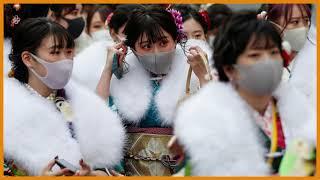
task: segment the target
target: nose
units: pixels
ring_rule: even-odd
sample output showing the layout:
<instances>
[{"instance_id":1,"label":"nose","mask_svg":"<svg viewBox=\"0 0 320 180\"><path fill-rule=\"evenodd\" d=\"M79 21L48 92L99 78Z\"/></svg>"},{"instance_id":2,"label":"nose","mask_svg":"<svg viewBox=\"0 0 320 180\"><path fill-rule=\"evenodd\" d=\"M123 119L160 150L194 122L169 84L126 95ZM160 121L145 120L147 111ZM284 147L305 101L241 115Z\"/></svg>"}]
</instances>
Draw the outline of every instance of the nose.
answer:
<instances>
[{"instance_id":1,"label":"nose","mask_svg":"<svg viewBox=\"0 0 320 180\"><path fill-rule=\"evenodd\" d=\"M262 56L262 59L266 60L264 59L269 59L271 56L269 52L265 52Z\"/></svg>"},{"instance_id":2,"label":"nose","mask_svg":"<svg viewBox=\"0 0 320 180\"><path fill-rule=\"evenodd\" d=\"M159 48L156 46L154 46L153 53L158 53L159 52Z\"/></svg>"}]
</instances>

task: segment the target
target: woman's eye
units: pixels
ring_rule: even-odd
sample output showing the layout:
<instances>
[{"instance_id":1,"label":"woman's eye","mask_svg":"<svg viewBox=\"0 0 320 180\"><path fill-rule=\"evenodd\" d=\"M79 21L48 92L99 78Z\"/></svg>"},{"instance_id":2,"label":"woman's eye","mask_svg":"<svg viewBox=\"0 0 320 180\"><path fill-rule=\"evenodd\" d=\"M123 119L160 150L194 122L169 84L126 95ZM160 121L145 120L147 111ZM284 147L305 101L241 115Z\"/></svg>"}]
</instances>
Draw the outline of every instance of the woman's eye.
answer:
<instances>
[{"instance_id":1,"label":"woman's eye","mask_svg":"<svg viewBox=\"0 0 320 180\"><path fill-rule=\"evenodd\" d=\"M99 29L103 26L97 25L92 28Z\"/></svg>"},{"instance_id":2,"label":"woman's eye","mask_svg":"<svg viewBox=\"0 0 320 180\"><path fill-rule=\"evenodd\" d=\"M197 39L200 39L201 38L201 34L199 34L195 35L196 40Z\"/></svg>"},{"instance_id":3,"label":"woman's eye","mask_svg":"<svg viewBox=\"0 0 320 180\"><path fill-rule=\"evenodd\" d=\"M252 58L255 58L259 56L259 54L257 53L254 53L247 55Z\"/></svg>"},{"instance_id":4,"label":"woman's eye","mask_svg":"<svg viewBox=\"0 0 320 180\"><path fill-rule=\"evenodd\" d=\"M299 24L299 21L291 21L290 23L295 25Z\"/></svg>"},{"instance_id":5,"label":"woman's eye","mask_svg":"<svg viewBox=\"0 0 320 180\"><path fill-rule=\"evenodd\" d=\"M151 47L151 45L149 44L145 44L147 45L143 45L142 48L145 49L150 49Z\"/></svg>"},{"instance_id":6,"label":"woman's eye","mask_svg":"<svg viewBox=\"0 0 320 180\"><path fill-rule=\"evenodd\" d=\"M54 55L59 54L60 54L60 51L51 51L50 54Z\"/></svg>"},{"instance_id":7,"label":"woman's eye","mask_svg":"<svg viewBox=\"0 0 320 180\"><path fill-rule=\"evenodd\" d=\"M166 46L168 42L169 41L161 41L160 44L160 46Z\"/></svg>"}]
</instances>

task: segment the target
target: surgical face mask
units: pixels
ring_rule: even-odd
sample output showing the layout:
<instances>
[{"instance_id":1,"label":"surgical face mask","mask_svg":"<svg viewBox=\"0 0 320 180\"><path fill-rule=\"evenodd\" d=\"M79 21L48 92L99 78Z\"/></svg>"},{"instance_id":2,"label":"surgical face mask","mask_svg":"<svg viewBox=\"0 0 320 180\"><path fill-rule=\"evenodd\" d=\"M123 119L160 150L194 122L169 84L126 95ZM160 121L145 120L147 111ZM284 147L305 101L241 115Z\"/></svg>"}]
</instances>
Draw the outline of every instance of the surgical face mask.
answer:
<instances>
[{"instance_id":1,"label":"surgical face mask","mask_svg":"<svg viewBox=\"0 0 320 180\"><path fill-rule=\"evenodd\" d=\"M108 31L105 29L101 29L101 30L91 33L91 40L92 42L103 41L112 41L112 40L111 36L110 36Z\"/></svg>"},{"instance_id":2,"label":"surgical face mask","mask_svg":"<svg viewBox=\"0 0 320 180\"><path fill-rule=\"evenodd\" d=\"M107 34L108 33L107 30L104 29L91 33L91 39L94 43L95 42L108 39L109 38Z\"/></svg>"},{"instance_id":3,"label":"surgical face mask","mask_svg":"<svg viewBox=\"0 0 320 180\"><path fill-rule=\"evenodd\" d=\"M214 35L210 35L208 39L208 42L211 47L213 47L215 36Z\"/></svg>"},{"instance_id":4,"label":"surgical face mask","mask_svg":"<svg viewBox=\"0 0 320 180\"><path fill-rule=\"evenodd\" d=\"M74 39L78 38L81 34L85 26L85 22L83 18L81 17L75 19L69 20L71 19L62 18L68 23L68 27L67 29L69 33L70 33L73 38Z\"/></svg>"},{"instance_id":5,"label":"surgical face mask","mask_svg":"<svg viewBox=\"0 0 320 180\"><path fill-rule=\"evenodd\" d=\"M309 28L303 26L303 27L292 29L284 30L283 33L283 41L288 41L293 51L299 52L301 50L305 43L307 39L307 35ZM274 22L271 21L269 21L280 29L284 29L281 26Z\"/></svg>"},{"instance_id":6,"label":"surgical face mask","mask_svg":"<svg viewBox=\"0 0 320 180\"><path fill-rule=\"evenodd\" d=\"M302 49L307 39L308 28L306 27L301 27L299 28L292 29L288 30L285 30L283 33L283 38L284 40L289 42L293 50L298 52L299 51Z\"/></svg>"},{"instance_id":7,"label":"surgical face mask","mask_svg":"<svg viewBox=\"0 0 320 180\"><path fill-rule=\"evenodd\" d=\"M31 55L34 59L45 67L47 74L43 77L41 76L32 69L30 69L42 82L50 88L53 89L62 89L68 82L71 76L73 67L73 60L69 59L64 59L57 62L48 62L38 57L33 54L31 54Z\"/></svg>"},{"instance_id":8,"label":"surgical face mask","mask_svg":"<svg viewBox=\"0 0 320 180\"><path fill-rule=\"evenodd\" d=\"M139 61L143 66L145 69L155 74L159 75L168 73L171 67L175 53L175 49L173 50L168 52L164 52L152 53L144 55L140 55L135 52L135 54L137 57Z\"/></svg>"},{"instance_id":9,"label":"surgical face mask","mask_svg":"<svg viewBox=\"0 0 320 180\"><path fill-rule=\"evenodd\" d=\"M283 62L278 60L268 59L264 60L262 60L252 65L239 65L241 64L234 65L235 69L237 69L239 73L240 78L236 80L237 85L242 88L254 94L259 96L266 95L271 95L276 88L277 88L281 81L283 69Z\"/></svg>"}]
</instances>

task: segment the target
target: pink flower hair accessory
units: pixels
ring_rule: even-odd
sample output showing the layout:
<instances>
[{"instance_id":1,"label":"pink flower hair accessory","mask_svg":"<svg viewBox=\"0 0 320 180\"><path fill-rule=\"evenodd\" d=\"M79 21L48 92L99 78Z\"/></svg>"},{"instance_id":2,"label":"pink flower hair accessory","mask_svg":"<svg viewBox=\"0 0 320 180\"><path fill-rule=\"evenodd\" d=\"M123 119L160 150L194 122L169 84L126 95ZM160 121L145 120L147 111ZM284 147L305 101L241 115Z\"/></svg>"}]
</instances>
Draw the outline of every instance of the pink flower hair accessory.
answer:
<instances>
[{"instance_id":1,"label":"pink flower hair accessory","mask_svg":"<svg viewBox=\"0 0 320 180\"><path fill-rule=\"evenodd\" d=\"M183 31L183 26L182 28L183 20L181 14L179 11L172 9L167 9L168 12L171 13L172 17L173 17L177 28L178 36L177 40L180 41L184 39L186 39L186 37L187 37Z\"/></svg>"}]
</instances>

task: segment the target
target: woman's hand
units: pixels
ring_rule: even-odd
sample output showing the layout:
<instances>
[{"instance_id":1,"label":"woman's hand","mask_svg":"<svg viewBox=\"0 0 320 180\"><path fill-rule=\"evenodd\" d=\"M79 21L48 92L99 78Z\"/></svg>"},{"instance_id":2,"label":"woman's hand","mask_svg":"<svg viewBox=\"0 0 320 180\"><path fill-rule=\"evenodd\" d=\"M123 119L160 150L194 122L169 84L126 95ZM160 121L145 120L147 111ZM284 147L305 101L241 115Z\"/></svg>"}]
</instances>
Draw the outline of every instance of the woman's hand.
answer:
<instances>
[{"instance_id":1,"label":"woman's hand","mask_svg":"<svg viewBox=\"0 0 320 180\"><path fill-rule=\"evenodd\" d=\"M117 54L119 55L120 61L121 62L122 62L126 54L127 48L122 42L120 43L118 43L113 46L109 47L108 46L107 53L107 57L105 66L104 70L106 70L111 74L113 59L114 55Z\"/></svg>"},{"instance_id":2,"label":"woman's hand","mask_svg":"<svg viewBox=\"0 0 320 180\"><path fill-rule=\"evenodd\" d=\"M205 63L208 63L207 59L208 59L207 55L200 47L196 46L195 47L191 47L189 50L189 55L187 55L188 61L186 61L190 64L193 71L198 78L200 82L200 86L202 86L208 82L209 80L208 75L210 76L206 67ZM204 62L205 61L207 62Z\"/></svg>"},{"instance_id":3,"label":"woman's hand","mask_svg":"<svg viewBox=\"0 0 320 180\"><path fill-rule=\"evenodd\" d=\"M93 174L91 174L92 172L90 166L83 161L83 160L82 158L79 162L80 166L80 170L79 170L73 175L78 176L89 176Z\"/></svg>"},{"instance_id":4,"label":"woman's hand","mask_svg":"<svg viewBox=\"0 0 320 180\"><path fill-rule=\"evenodd\" d=\"M120 62L122 62L126 54L127 49L125 45L123 43L120 43L108 48L107 53L106 63L105 65L102 73L100 79L96 88L96 92L99 96L105 100L109 97L110 93L110 83L112 75L112 70L113 58L115 54L118 54L120 59Z\"/></svg>"},{"instance_id":5,"label":"woman's hand","mask_svg":"<svg viewBox=\"0 0 320 180\"><path fill-rule=\"evenodd\" d=\"M48 163L46 167L44 167L42 171L41 176L61 176L65 175L66 176L71 176L72 174L69 170L65 168L60 170L58 170L54 172L53 173L52 169L55 164L55 160L54 159L52 160Z\"/></svg>"}]
</instances>

